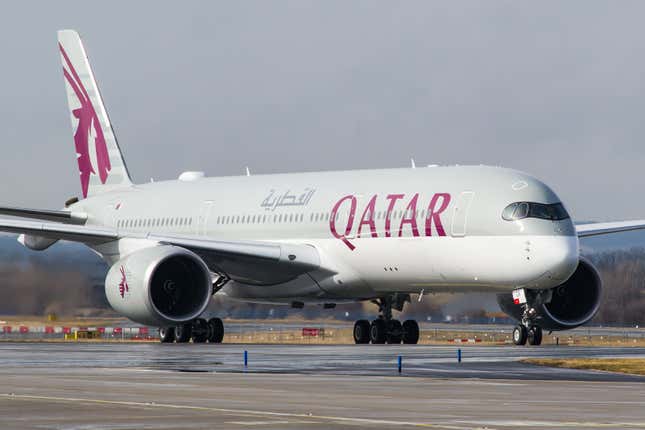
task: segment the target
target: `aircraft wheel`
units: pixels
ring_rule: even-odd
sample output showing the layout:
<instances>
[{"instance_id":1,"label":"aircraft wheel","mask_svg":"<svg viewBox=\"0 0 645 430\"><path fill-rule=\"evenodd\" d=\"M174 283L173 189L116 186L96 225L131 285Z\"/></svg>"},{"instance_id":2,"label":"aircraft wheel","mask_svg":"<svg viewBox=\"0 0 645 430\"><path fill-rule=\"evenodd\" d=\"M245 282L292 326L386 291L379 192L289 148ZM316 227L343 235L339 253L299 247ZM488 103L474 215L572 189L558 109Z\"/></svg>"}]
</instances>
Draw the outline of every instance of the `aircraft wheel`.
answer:
<instances>
[{"instance_id":1,"label":"aircraft wheel","mask_svg":"<svg viewBox=\"0 0 645 430\"><path fill-rule=\"evenodd\" d=\"M518 325L514 328L513 333L513 341L515 345L525 345L527 341L527 328L522 325Z\"/></svg>"},{"instance_id":2,"label":"aircraft wheel","mask_svg":"<svg viewBox=\"0 0 645 430\"><path fill-rule=\"evenodd\" d=\"M527 337L528 339L528 344L536 346L541 345L542 341L542 328L538 326L532 326L528 331Z\"/></svg>"},{"instance_id":3,"label":"aircraft wheel","mask_svg":"<svg viewBox=\"0 0 645 430\"><path fill-rule=\"evenodd\" d=\"M208 322L209 333L208 336L208 341L211 343L221 343L223 339L224 335L224 326L222 320L219 318L211 318Z\"/></svg>"},{"instance_id":4,"label":"aircraft wheel","mask_svg":"<svg viewBox=\"0 0 645 430\"><path fill-rule=\"evenodd\" d=\"M370 322L366 320L359 320L355 322L353 333L353 336L356 344L368 344L370 341Z\"/></svg>"},{"instance_id":5,"label":"aircraft wheel","mask_svg":"<svg viewBox=\"0 0 645 430\"><path fill-rule=\"evenodd\" d=\"M400 321L394 319L387 322L387 331L386 340L388 344L400 344L402 337L402 326Z\"/></svg>"},{"instance_id":6,"label":"aircraft wheel","mask_svg":"<svg viewBox=\"0 0 645 430\"><path fill-rule=\"evenodd\" d=\"M192 339L194 343L204 343L208 338L209 333L209 329L208 324L206 320L202 318L198 318L193 321L192 330Z\"/></svg>"},{"instance_id":7,"label":"aircraft wheel","mask_svg":"<svg viewBox=\"0 0 645 430\"><path fill-rule=\"evenodd\" d=\"M159 329L159 334L160 342L163 343L171 343L175 341L175 328L173 327L162 327L160 328Z\"/></svg>"},{"instance_id":8,"label":"aircraft wheel","mask_svg":"<svg viewBox=\"0 0 645 430\"><path fill-rule=\"evenodd\" d=\"M402 339L404 344L417 344L419 339L420 330L417 321L413 320L406 320L402 326L403 334Z\"/></svg>"},{"instance_id":9,"label":"aircraft wheel","mask_svg":"<svg viewBox=\"0 0 645 430\"><path fill-rule=\"evenodd\" d=\"M386 324L384 320L380 319L375 319L377 320L372 321L370 328L370 340L372 344L384 344L386 340L387 330Z\"/></svg>"},{"instance_id":10,"label":"aircraft wheel","mask_svg":"<svg viewBox=\"0 0 645 430\"><path fill-rule=\"evenodd\" d=\"M192 323L186 323L175 326L175 335L177 343L185 343L189 342L192 334Z\"/></svg>"}]
</instances>

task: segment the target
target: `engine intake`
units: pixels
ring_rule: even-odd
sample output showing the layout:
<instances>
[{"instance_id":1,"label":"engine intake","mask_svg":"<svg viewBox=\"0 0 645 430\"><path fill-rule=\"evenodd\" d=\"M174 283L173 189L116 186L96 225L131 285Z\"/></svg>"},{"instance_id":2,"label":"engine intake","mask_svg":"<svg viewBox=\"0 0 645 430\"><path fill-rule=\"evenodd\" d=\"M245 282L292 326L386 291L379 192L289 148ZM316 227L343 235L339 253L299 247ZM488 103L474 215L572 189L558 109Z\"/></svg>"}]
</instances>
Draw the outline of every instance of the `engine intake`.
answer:
<instances>
[{"instance_id":1,"label":"engine intake","mask_svg":"<svg viewBox=\"0 0 645 430\"><path fill-rule=\"evenodd\" d=\"M195 319L205 310L209 302L212 289L211 275L205 263L195 254L185 249L173 246L163 245L137 251L123 258L110 268L105 283L106 296L111 306L118 312L134 321L144 324L156 326L174 325Z\"/></svg>"},{"instance_id":2,"label":"engine intake","mask_svg":"<svg viewBox=\"0 0 645 430\"><path fill-rule=\"evenodd\" d=\"M537 292L527 291L527 299L534 296L546 297L547 299L534 306L538 314L539 325L544 329L551 330L563 330L575 328L588 322L594 317L600 305L602 293L602 282L596 269L591 263L584 259L580 259L577 269L567 281L560 285L549 290ZM498 303L502 311L518 321L522 318L523 306L514 304L511 293L497 295Z\"/></svg>"}]
</instances>

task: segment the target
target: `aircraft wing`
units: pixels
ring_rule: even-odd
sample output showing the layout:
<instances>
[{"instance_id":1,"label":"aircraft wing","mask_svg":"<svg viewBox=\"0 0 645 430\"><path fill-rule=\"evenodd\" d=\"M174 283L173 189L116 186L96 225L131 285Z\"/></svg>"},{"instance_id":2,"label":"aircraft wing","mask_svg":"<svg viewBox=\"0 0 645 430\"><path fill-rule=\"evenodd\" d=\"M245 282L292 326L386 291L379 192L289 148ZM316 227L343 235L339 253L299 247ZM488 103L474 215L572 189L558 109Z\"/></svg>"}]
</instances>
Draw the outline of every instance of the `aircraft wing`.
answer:
<instances>
[{"instance_id":1,"label":"aircraft wing","mask_svg":"<svg viewBox=\"0 0 645 430\"><path fill-rule=\"evenodd\" d=\"M248 284L267 285L285 282L320 267L320 260L318 252L315 247L305 244L256 241L224 241L204 239L196 237L188 237L150 234L146 238L160 243L178 246L191 250L201 257L211 270L225 274L231 279Z\"/></svg>"},{"instance_id":2,"label":"aircraft wing","mask_svg":"<svg viewBox=\"0 0 645 430\"><path fill-rule=\"evenodd\" d=\"M115 230L97 227L92 227L51 222L44 222L21 220L16 220L0 219L0 231L22 234L26 234L56 240L66 240L91 244L99 244L109 242L119 238Z\"/></svg>"},{"instance_id":3,"label":"aircraft wing","mask_svg":"<svg viewBox=\"0 0 645 430\"><path fill-rule=\"evenodd\" d=\"M588 237L623 232L645 229L645 220L635 220L631 221L609 222L599 223L579 224L575 226L579 237Z\"/></svg>"},{"instance_id":4,"label":"aircraft wing","mask_svg":"<svg viewBox=\"0 0 645 430\"><path fill-rule=\"evenodd\" d=\"M0 207L0 215L5 215L26 218L39 219L45 221L51 221L72 224L84 224L87 219L87 214L83 213L68 211L61 211L25 208L13 207Z\"/></svg>"},{"instance_id":5,"label":"aircraft wing","mask_svg":"<svg viewBox=\"0 0 645 430\"><path fill-rule=\"evenodd\" d=\"M192 251L201 257L212 271L222 274L236 281L260 285L267 285L285 282L309 271L317 269L320 265L319 252L312 246L304 244L276 242L252 241L226 241L205 239L195 236L163 235L134 232L119 232L115 229L84 226L50 222L0 219L0 231L23 234L55 240L59 239L84 243L90 245L98 245L124 238L145 239L159 243L178 246Z\"/></svg>"}]
</instances>

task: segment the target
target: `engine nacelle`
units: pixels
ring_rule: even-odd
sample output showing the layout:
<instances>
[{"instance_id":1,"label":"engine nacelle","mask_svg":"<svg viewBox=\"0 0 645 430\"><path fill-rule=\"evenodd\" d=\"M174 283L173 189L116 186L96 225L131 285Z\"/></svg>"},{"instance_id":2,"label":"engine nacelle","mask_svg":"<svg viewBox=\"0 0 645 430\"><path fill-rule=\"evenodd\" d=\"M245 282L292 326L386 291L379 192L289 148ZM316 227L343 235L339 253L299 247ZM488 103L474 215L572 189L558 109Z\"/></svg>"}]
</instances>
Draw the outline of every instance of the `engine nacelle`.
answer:
<instances>
[{"instance_id":1,"label":"engine nacelle","mask_svg":"<svg viewBox=\"0 0 645 430\"><path fill-rule=\"evenodd\" d=\"M538 323L545 330L563 330L575 328L588 322L594 317L600 305L602 292L602 283L597 270L591 263L584 259L580 259L578 267L572 276L564 283L550 290L538 291L527 290L527 299L531 304L531 298L539 302L534 307L538 314ZM497 299L502 311L518 321L522 319L523 306L514 304L511 293L497 295Z\"/></svg>"},{"instance_id":2,"label":"engine nacelle","mask_svg":"<svg viewBox=\"0 0 645 430\"><path fill-rule=\"evenodd\" d=\"M174 325L193 320L203 313L209 302L212 290L212 282L209 269L199 257L186 249L167 245L162 245L143 249L126 256L111 267L105 280L105 290L108 301L114 310L134 321L147 325L158 326Z\"/></svg>"}]
</instances>

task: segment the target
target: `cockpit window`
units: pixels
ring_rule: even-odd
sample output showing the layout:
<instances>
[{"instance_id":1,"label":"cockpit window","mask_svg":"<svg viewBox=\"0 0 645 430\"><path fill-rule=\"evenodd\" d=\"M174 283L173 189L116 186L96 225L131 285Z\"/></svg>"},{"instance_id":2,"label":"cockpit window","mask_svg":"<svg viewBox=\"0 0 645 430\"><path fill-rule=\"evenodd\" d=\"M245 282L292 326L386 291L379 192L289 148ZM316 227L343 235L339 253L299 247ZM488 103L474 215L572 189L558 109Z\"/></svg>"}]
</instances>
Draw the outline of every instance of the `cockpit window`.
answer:
<instances>
[{"instance_id":1,"label":"cockpit window","mask_svg":"<svg viewBox=\"0 0 645 430\"><path fill-rule=\"evenodd\" d=\"M530 207L529 203L523 202L522 203L518 203L518 204L512 216L516 219L520 219L525 218L529 215Z\"/></svg>"},{"instance_id":2,"label":"cockpit window","mask_svg":"<svg viewBox=\"0 0 645 430\"><path fill-rule=\"evenodd\" d=\"M570 218L562 203L546 204L531 202L515 202L507 206L502 213L502 217L504 220L513 221L528 218L534 218L550 220L562 220Z\"/></svg>"}]
</instances>

